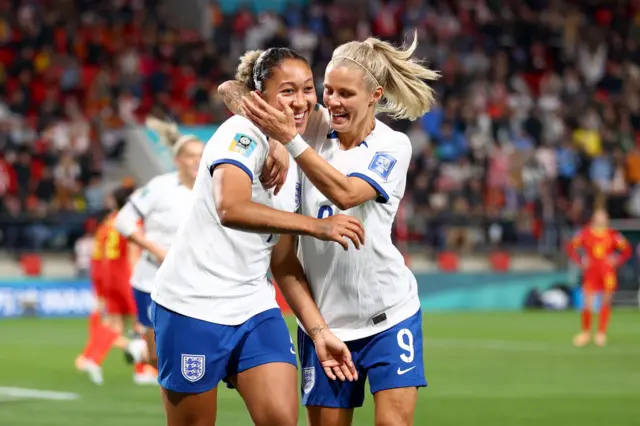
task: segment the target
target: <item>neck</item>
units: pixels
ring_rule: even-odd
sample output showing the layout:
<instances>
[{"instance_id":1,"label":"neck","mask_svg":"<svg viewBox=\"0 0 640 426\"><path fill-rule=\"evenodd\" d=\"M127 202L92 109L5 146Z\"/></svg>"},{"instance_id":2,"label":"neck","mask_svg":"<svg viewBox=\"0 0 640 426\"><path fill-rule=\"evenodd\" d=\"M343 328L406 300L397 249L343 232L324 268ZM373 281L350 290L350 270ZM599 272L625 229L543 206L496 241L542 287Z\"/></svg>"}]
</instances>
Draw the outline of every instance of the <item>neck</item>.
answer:
<instances>
[{"instance_id":1,"label":"neck","mask_svg":"<svg viewBox=\"0 0 640 426\"><path fill-rule=\"evenodd\" d=\"M358 145L372 132L375 127L375 118L371 115L366 121L367 124L359 129L357 129L351 132L337 133L339 138L341 147L345 150L350 149Z\"/></svg>"},{"instance_id":2,"label":"neck","mask_svg":"<svg viewBox=\"0 0 640 426\"><path fill-rule=\"evenodd\" d=\"M190 189L192 189L196 180L193 179L185 173L178 172L178 177L181 184Z\"/></svg>"}]
</instances>

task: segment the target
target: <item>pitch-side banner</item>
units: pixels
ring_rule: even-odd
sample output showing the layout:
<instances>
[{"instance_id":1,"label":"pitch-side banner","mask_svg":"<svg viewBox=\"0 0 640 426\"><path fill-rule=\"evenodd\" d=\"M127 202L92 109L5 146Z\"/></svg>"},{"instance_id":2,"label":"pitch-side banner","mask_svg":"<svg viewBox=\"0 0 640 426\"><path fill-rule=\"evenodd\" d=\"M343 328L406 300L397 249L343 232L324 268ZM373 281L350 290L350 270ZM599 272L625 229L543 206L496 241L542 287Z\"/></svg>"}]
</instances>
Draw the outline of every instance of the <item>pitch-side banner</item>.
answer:
<instances>
[{"instance_id":1,"label":"pitch-side banner","mask_svg":"<svg viewBox=\"0 0 640 426\"><path fill-rule=\"evenodd\" d=\"M88 280L16 280L14 281L0 281L0 318L23 317L74 317L87 315L95 308L95 301Z\"/></svg>"}]
</instances>

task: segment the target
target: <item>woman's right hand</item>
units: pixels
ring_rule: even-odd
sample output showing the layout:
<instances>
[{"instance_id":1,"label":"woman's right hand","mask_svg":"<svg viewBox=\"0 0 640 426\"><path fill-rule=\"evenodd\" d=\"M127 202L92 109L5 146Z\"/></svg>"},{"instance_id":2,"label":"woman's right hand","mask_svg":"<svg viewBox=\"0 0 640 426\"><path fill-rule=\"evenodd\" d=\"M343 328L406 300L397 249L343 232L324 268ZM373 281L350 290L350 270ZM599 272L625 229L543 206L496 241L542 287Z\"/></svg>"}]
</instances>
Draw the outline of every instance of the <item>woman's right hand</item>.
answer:
<instances>
[{"instance_id":1,"label":"woman's right hand","mask_svg":"<svg viewBox=\"0 0 640 426\"><path fill-rule=\"evenodd\" d=\"M348 239L352 241L357 250L365 242L364 228L358 219L346 215L338 214L322 219L317 219L316 224L311 235L316 238L325 241L334 241L341 245L345 251L348 250Z\"/></svg>"}]
</instances>

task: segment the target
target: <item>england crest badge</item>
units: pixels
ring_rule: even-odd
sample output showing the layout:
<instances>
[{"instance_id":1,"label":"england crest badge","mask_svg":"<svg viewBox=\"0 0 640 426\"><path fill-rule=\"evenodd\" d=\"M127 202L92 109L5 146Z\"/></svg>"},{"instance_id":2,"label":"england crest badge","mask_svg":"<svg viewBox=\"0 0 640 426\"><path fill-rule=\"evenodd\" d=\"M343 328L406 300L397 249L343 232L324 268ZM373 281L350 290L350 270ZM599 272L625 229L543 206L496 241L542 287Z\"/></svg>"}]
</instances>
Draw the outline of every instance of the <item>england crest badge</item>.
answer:
<instances>
[{"instance_id":1,"label":"england crest badge","mask_svg":"<svg viewBox=\"0 0 640 426\"><path fill-rule=\"evenodd\" d=\"M306 367L302 371L303 387L303 391L306 395L313 389L315 382L315 367Z\"/></svg>"},{"instance_id":2,"label":"england crest badge","mask_svg":"<svg viewBox=\"0 0 640 426\"><path fill-rule=\"evenodd\" d=\"M199 380L204 376L205 372L205 355L200 355L182 354L182 374L185 379L191 382L195 382Z\"/></svg>"},{"instance_id":3,"label":"england crest badge","mask_svg":"<svg viewBox=\"0 0 640 426\"><path fill-rule=\"evenodd\" d=\"M391 172L397 161L396 159L387 153L377 152L370 163L368 168L372 171L377 174L381 177L386 180L388 179Z\"/></svg>"}]
</instances>

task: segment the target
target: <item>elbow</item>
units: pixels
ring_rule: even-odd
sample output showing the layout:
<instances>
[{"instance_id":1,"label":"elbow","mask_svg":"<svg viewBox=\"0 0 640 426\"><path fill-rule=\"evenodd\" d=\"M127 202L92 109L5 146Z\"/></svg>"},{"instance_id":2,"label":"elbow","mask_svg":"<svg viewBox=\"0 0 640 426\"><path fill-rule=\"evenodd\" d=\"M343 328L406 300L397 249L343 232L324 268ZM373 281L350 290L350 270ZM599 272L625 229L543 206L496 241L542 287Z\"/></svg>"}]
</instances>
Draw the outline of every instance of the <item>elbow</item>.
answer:
<instances>
[{"instance_id":1,"label":"elbow","mask_svg":"<svg viewBox=\"0 0 640 426\"><path fill-rule=\"evenodd\" d=\"M226 94L228 91L228 90L230 83L227 81L226 81L222 83L217 87L217 93L222 96Z\"/></svg>"},{"instance_id":2,"label":"elbow","mask_svg":"<svg viewBox=\"0 0 640 426\"><path fill-rule=\"evenodd\" d=\"M343 192L337 196L332 200L331 200L336 207L342 211L348 210L358 205L356 197L352 196L348 192Z\"/></svg>"},{"instance_id":3,"label":"elbow","mask_svg":"<svg viewBox=\"0 0 640 426\"><path fill-rule=\"evenodd\" d=\"M228 228L237 228L240 224L241 221L238 219L242 216L237 214L237 209L225 205L221 205L216 208L219 219L221 225Z\"/></svg>"}]
</instances>

